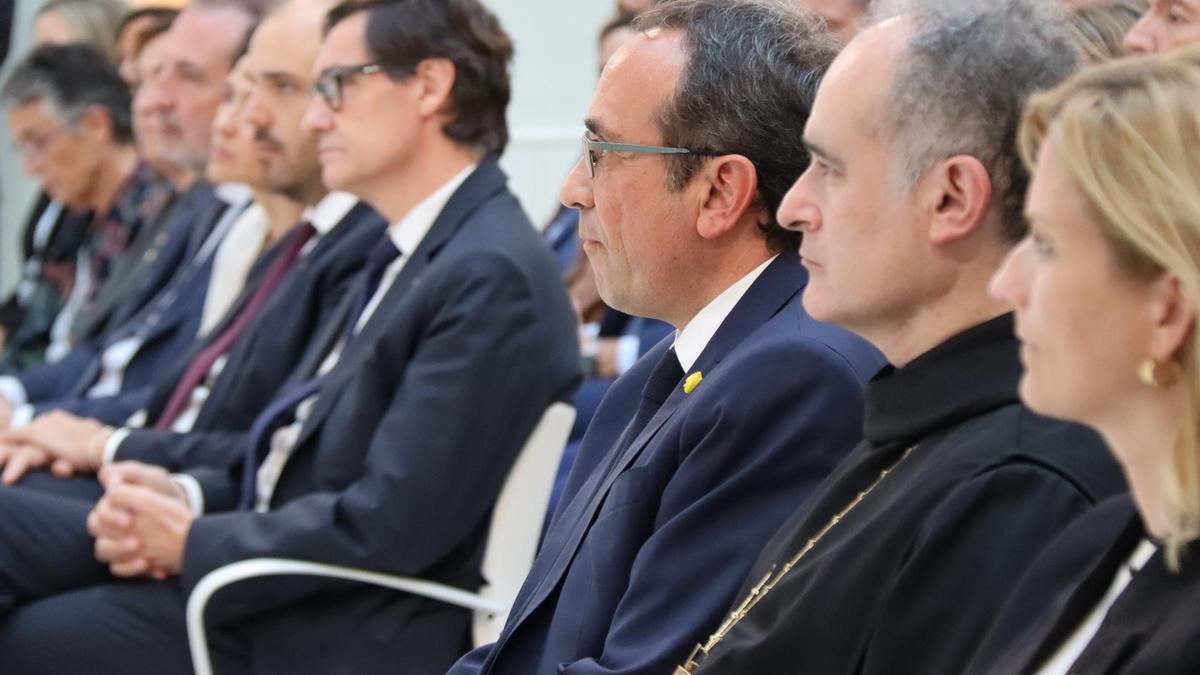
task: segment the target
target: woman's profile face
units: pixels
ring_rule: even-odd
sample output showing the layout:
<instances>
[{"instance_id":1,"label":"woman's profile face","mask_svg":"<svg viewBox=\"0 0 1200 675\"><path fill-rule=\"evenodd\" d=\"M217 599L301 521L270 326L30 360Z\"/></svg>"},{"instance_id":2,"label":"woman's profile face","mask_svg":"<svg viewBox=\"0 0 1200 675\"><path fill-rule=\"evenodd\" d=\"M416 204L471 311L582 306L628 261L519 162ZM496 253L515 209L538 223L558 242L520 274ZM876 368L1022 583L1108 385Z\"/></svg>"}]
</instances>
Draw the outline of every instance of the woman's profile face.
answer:
<instances>
[{"instance_id":1,"label":"woman's profile face","mask_svg":"<svg viewBox=\"0 0 1200 675\"><path fill-rule=\"evenodd\" d=\"M1052 136L1043 144L1028 195L1026 211L1030 232L1009 256L991 281L991 293L1014 308L1024 372L1020 385L1021 399L1040 413L1099 426L1121 414L1130 394L1146 386L1138 380L1138 366L1151 355L1154 312L1149 297L1154 283L1135 280L1119 268L1096 216L1061 160L1057 143Z\"/></svg>"},{"instance_id":2,"label":"woman's profile face","mask_svg":"<svg viewBox=\"0 0 1200 675\"><path fill-rule=\"evenodd\" d=\"M261 182L262 176L261 166L254 156L254 129L245 120L245 105L248 94L244 71L237 66L227 79L226 95L215 116L205 177L212 183L241 182L257 187Z\"/></svg>"}]
</instances>

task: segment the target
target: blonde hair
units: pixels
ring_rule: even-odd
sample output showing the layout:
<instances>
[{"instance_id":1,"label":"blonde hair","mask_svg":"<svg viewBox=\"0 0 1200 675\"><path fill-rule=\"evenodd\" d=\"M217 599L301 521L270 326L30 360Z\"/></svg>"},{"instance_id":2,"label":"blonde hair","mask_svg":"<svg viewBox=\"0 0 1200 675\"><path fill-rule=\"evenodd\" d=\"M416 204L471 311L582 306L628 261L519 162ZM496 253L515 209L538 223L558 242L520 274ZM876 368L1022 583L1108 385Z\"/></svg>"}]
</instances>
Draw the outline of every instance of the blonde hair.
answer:
<instances>
[{"instance_id":1,"label":"blonde hair","mask_svg":"<svg viewBox=\"0 0 1200 675\"><path fill-rule=\"evenodd\" d=\"M115 64L116 41L118 28L128 8L126 0L48 0L37 10L37 17L54 11L72 30L78 37L78 41L93 46Z\"/></svg>"},{"instance_id":2,"label":"blonde hair","mask_svg":"<svg viewBox=\"0 0 1200 675\"><path fill-rule=\"evenodd\" d=\"M1167 274L1177 278L1186 297L1200 305L1200 151L1200 119L1195 102L1200 99L1200 50L1193 49L1169 54L1119 60L1081 72L1054 89L1031 99L1018 135L1020 150L1030 166L1047 137L1052 137L1060 160L1069 172L1103 231L1119 273L1146 281ZM1200 330L1193 328L1175 358L1183 371L1179 382L1185 401L1170 460L1162 467L1161 488L1169 519L1166 540L1169 563L1177 568L1182 545L1200 537L1200 338Z\"/></svg>"},{"instance_id":3,"label":"blonde hair","mask_svg":"<svg viewBox=\"0 0 1200 675\"><path fill-rule=\"evenodd\" d=\"M1106 3L1079 7L1071 11L1069 22L1070 30L1086 60L1092 64L1101 64L1124 56L1123 40L1126 34L1145 12L1147 7L1145 0L1113 0Z\"/></svg>"}]
</instances>

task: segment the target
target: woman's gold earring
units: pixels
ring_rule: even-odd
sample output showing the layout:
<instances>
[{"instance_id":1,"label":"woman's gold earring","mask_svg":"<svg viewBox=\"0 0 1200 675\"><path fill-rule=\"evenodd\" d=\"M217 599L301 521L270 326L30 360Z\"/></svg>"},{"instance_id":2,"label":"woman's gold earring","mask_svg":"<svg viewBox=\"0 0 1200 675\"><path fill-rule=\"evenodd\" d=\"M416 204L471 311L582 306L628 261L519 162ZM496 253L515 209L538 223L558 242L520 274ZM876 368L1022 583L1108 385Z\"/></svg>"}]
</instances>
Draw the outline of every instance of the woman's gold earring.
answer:
<instances>
[{"instance_id":1,"label":"woman's gold earring","mask_svg":"<svg viewBox=\"0 0 1200 675\"><path fill-rule=\"evenodd\" d=\"M1178 381L1182 371L1181 366L1173 360L1161 362L1148 358L1139 365L1138 372L1139 381L1148 386L1163 389L1170 387Z\"/></svg>"}]
</instances>

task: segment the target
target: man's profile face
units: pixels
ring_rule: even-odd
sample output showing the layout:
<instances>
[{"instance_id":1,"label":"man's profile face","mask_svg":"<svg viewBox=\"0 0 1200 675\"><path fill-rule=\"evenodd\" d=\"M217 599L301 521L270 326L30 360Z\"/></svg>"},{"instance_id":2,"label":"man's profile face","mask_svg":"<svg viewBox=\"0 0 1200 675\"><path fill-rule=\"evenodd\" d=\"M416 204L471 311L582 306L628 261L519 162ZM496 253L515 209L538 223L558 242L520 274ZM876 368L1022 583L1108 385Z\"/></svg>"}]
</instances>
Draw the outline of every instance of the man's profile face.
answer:
<instances>
[{"instance_id":1,"label":"man's profile face","mask_svg":"<svg viewBox=\"0 0 1200 675\"><path fill-rule=\"evenodd\" d=\"M264 185L269 189L305 202L320 181L320 166L317 160L315 135L300 124L309 105L314 80L312 70L321 36L321 25L325 12L322 4L293 2L268 17L255 32L248 51L239 64L246 77L245 82L249 90L245 120L253 128L254 152L262 167Z\"/></svg>"},{"instance_id":2,"label":"man's profile face","mask_svg":"<svg viewBox=\"0 0 1200 675\"><path fill-rule=\"evenodd\" d=\"M10 133L20 153L25 172L41 181L43 189L55 199L73 208L88 209L95 182L96 159L103 155L88 142L87 135L81 132L77 125L68 124L54 107L43 99L39 98L10 108L8 118Z\"/></svg>"},{"instance_id":3,"label":"man's profile face","mask_svg":"<svg viewBox=\"0 0 1200 675\"><path fill-rule=\"evenodd\" d=\"M579 235L594 272L597 287L606 304L633 314L655 316L663 297L683 281L688 220L697 210L683 207L685 190L675 194L668 189L668 160L662 155L598 152L592 178L586 153L571 171L559 192L562 204L580 209ZM594 140L641 145L663 145L657 114L677 86L687 54L679 31L664 31L652 37L640 34L619 50L603 71L587 115L588 136ZM697 236L693 226L689 236Z\"/></svg>"},{"instance_id":4,"label":"man's profile face","mask_svg":"<svg viewBox=\"0 0 1200 675\"><path fill-rule=\"evenodd\" d=\"M139 156L156 170L167 172L176 167L168 153L164 139L162 123L163 117L153 108L153 99L158 95L152 91L148 93L140 85L132 99L132 117L135 141ZM138 56L136 66L139 83L149 73L154 72L165 63L164 45L167 39L164 33L146 42Z\"/></svg>"},{"instance_id":5,"label":"man's profile face","mask_svg":"<svg viewBox=\"0 0 1200 675\"><path fill-rule=\"evenodd\" d=\"M331 189L347 191L368 202L376 201L382 192L396 189L396 181L402 181L416 158L421 122L419 107L420 84L414 76L395 81L382 71L371 74L353 74L343 78L341 106L336 110L319 96L311 97L303 126L316 134L318 155L322 168L321 179ZM362 11L345 18L333 27L321 45L312 71L314 79L331 70L357 67L374 62L364 45L368 12Z\"/></svg>"},{"instance_id":6,"label":"man's profile face","mask_svg":"<svg viewBox=\"0 0 1200 675\"><path fill-rule=\"evenodd\" d=\"M1142 17L1130 30L1125 39L1125 47L1128 52L1134 54L1157 53L1200 42L1200 0L1151 0L1149 8Z\"/></svg>"},{"instance_id":7,"label":"man's profile face","mask_svg":"<svg viewBox=\"0 0 1200 675\"><path fill-rule=\"evenodd\" d=\"M208 153L212 122L225 91L225 80L232 68L235 52L249 24L249 18L239 10L228 8L197 8L183 10L163 37L159 59L152 70L143 74L145 78L137 94L139 113L154 117L162 151L168 161L195 170L203 169Z\"/></svg>"},{"instance_id":8,"label":"man's profile face","mask_svg":"<svg viewBox=\"0 0 1200 675\"><path fill-rule=\"evenodd\" d=\"M782 201L777 219L783 226L805 232L800 254L810 277L804 293L804 307L817 319L860 330L907 308L906 283L918 258L910 257L919 238L913 191L906 186L900 169L902 162L884 115L893 69L878 65L893 62L898 56L896 31L873 29L858 37L837 59L821 85L805 133L805 142L813 156L812 162Z\"/></svg>"}]
</instances>

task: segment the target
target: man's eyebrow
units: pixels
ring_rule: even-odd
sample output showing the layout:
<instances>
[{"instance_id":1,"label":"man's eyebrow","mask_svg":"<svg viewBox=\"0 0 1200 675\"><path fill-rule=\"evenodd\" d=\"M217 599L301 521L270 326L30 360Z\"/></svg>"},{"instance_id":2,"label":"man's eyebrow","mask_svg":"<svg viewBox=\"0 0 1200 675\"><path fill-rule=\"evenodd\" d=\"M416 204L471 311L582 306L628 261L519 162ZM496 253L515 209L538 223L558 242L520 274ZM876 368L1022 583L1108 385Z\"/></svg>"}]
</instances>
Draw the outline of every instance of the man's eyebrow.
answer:
<instances>
[{"instance_id":1,"label":"man's eyebrow","mask_svg":"<svg viewBox=\"0 0 1200 675\"><path fill-rule=\"evenodd\" d=\"M829 152L823 149L820 145L806 137L801 141L810 154L816 156L829 163L841 166L842 162Z\"/></svg>"},{"instance_id":2,"label":"man's eyebrow","mask_svg":"<svg viewBox=\"0 0 1200 675\"><path fill-rule=\"evenodd\" d=\"M608 138L610 135L603 124L599 121L593 118L587 118L584 123L586 128L593 134L601 138Z\"/></svg>"},{"instance_id":3,"label":"man's eyebrow","mask_svg":"<svg viewBox=\"0 0 1200 675\"><path fill-rule=\"evenodd\" d=\"M263 79L276 84L295 84L301 81L299 77L292 73L281 71L268 71L261 74Z\"/></svg>"}]
</instances>

